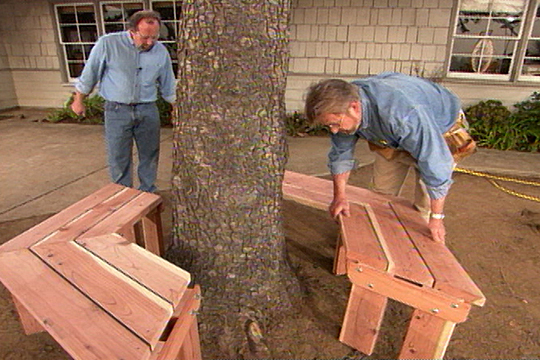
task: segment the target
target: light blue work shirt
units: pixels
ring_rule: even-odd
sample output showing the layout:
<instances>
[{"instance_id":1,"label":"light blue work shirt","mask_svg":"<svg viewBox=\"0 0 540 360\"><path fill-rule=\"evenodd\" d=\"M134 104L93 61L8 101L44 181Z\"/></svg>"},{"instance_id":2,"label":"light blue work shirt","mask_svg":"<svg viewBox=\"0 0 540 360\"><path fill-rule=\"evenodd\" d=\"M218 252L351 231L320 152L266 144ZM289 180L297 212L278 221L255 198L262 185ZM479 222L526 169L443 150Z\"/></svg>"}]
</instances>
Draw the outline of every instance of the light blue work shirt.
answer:
<instances>
[{"instance_id":1,"label":"light blue work shirt","mask_svg":"<svg viewBox=\"0 0 540 360\"><path fill-rule=\"evenodd\" d=\"M351 82L359 87L362 110L362 123L353 135L338 133L331 136L331 148L329 154L329 167L332 174L340 174L352 170L355 164L354 149L358 139L362 138L379 145L409 152L417 161L417 165L430 197L436 199L446 196L451 185L454 161L443 135L455 122L461 108L459 99L449 90L433 82L420 78L397 73L381 73L383 74Z\"/></svg>"},{"instance_id":2,"label":"light blue work shirt","mask_svg":"<svg viewBox=\"0 0 540 360\"><path fill-rule=\"evenodd\" d=\"M129 34L129 30L104 35L96 43L75 86L78 92L88 95L99 81L99 94L106 100L125 104L146 103L155 102L158 97L158 88L163 98L170 103L174 103L176 95L175 90L175 79L168 50L162 43L156 42L149 51L138 50Z\"/></svg>"}]
</instances>

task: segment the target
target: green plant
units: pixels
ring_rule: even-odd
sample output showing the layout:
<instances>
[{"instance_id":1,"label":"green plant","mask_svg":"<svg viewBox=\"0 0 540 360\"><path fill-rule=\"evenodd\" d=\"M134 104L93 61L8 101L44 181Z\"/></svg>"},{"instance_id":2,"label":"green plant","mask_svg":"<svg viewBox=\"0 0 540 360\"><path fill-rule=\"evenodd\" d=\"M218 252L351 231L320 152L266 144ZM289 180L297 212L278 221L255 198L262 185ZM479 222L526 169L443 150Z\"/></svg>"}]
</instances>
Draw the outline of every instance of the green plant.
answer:
<instances>
[{"instance_id":1,"label":"green plant","mask_svg":"<svg viewBox=\"0 0 540 360\"><path fill-rule=\"evenodd\" d=\"M479 146L484 147L502 150L535 151L539 151L540 147L540 126L537 121L540 117L540 94L535 92L528 100L515 104L516 111L512 112L508 109L498 100L492 100L482 101L465 109L465 113L470 124L470 132L477 142Z\"/></svg>"},{"instance_id":2,"label":"green plant","mask_svg":"<svg viewBox=\"0 0 540 360\"><path fill-rule=\"evenodd\" d=\"M48 114L47 119L50 122L59 123L66 122L70 123L93 124L103 124L104 120L104 105L105 101L100 95L94 95L86 97L83 101L86 108L85 116L78 116L71 110L70 106L73 101L73 94L66 102L62 108L53 110L52 112ZM159 95L157 102L160 118L161 126L172 126L172 105L167 102Z\"/></svg>"},{"instance_id":3,"label":"green plant","mask_svg":"<svg viewBox=\"0 0 540 360\"><path fill-rule=\"evenodd\" d=\"M292 136L320 135L327 134L328 130L324 126L320 125L310 125L305 117L302 113L296 111L289 114L285 117L285 127L287 135Z\"/></svg>"}]
</instances>

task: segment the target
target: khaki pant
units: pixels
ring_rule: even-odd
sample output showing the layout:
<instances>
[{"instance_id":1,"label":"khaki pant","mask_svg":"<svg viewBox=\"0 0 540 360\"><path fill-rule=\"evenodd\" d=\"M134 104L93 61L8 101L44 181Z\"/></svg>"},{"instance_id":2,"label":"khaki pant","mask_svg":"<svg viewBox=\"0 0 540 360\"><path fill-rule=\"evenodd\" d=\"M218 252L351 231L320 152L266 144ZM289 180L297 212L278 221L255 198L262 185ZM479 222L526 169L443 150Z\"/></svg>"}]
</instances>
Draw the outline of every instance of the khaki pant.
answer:
<instances>
[{"instance_id":1,"label":"khaki pant","mask_svg":"<svg viewBox=\"0 0 540 360\"><path fill-rule=\"evenodd\" d=\"M416 161L408 152L402 151L397 151L392 160L388 160L376 151L374 151L375 158L371 188L375 192L388 195L401 196L401 192L407 175L410 169L414 169L415 177L414 205L421 214L424 219L429 220L430 212L430 199L425 184L421 179L420 174L417 168Z\"/></svg>"}]
</instances>

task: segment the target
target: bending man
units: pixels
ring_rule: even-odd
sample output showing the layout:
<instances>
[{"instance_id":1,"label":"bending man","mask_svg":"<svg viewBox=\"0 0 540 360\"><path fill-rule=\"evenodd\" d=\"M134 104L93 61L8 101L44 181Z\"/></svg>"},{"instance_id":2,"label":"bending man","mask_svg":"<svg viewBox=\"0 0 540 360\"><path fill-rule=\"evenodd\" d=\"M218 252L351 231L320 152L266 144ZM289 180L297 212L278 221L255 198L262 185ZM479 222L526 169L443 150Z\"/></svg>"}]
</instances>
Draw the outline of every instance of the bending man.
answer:
<instances>
[{"instance_id":1,"label":"bending man","mask_svg":"<svg viewBox=\"0 0 540 360\"><path fill-rule=\"evenodd\" d=\"M415 206L427 220L434 240L440 242L445 242L444 213L444 202L452 182L452 174L455 162L446 139L451 130L460 129L463 118L459 99L446 88L424 79L397 73L384 73L380 75L350 82L336 79L324 80L310 87L306 99L305 111L309 122L316 122L328 127L331 133L331 149L329 153L329 167L333 175L334 197L329 209L331 216L335 218L340 214L349 216L349 205L344 191L351 171L354 167L354 148L359 138L366 139L376 151L372 187L375 192L398 196L410 166L416 168L418 180L415 197Z\"/></svg>"}]
</instances>

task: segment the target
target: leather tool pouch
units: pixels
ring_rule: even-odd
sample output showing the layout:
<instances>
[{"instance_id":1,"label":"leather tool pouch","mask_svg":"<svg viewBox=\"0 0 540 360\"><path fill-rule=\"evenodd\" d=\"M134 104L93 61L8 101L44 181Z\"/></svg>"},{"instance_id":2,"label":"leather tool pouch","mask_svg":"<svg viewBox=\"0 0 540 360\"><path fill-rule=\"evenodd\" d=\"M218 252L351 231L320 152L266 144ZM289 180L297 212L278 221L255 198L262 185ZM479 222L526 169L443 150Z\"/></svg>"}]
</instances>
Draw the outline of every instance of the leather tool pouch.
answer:
<instances>
[{"instance_id":1,"label":"leather tool pouch","mask_svg":"<svg viewBox=\"0 0 540 360\"><path fill-rule=\"evenodd\" d=\"M443 135L452 154L456 163L468 156L476 152L477 148L476 143L469 134L467 130L468 126L464 114L461 112L455 124L445 133Z\"/></svg>"},{"instance_id":2,"label":"leather tool pouch","mask_svg":"<svg viewBox=\"0 0 540 360\"><path fill-rule=\"evenodd\" d=\"M387 160L393 160L397 155L400 150L395 149L381 146L371 142L368 142L368 144L370 151L372 151L376 152Z\"/></svg>"}]
</instances>

